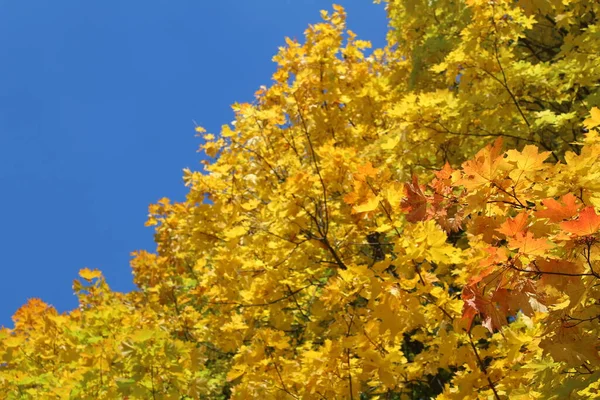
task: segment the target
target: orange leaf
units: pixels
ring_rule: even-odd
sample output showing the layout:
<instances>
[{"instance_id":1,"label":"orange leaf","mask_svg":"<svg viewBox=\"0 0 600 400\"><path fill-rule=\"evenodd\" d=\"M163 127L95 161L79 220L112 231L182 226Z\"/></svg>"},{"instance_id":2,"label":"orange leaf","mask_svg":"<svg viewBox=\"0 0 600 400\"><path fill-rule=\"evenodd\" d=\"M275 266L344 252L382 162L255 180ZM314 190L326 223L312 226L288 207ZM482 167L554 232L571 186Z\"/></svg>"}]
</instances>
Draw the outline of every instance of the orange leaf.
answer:
<instances>
[{"instance_id":1,"label":"orange leaf","mask_svg":"<svg viewBox=\"0 0 600 400\"><path fill-rule=\"evenodd\" d=\"M519 233L523 232L523 231L527 225L528 214L524 213L520 213L514 218L507 219L497 230L498 232L502 233L508 237L513 237Z\"/></svg>"},{"instance_id":2,"label":"orange leaf","mask_svg":"<svg viewBox=\"0 0 600 400\"><path fill-rule=\"evenodd\" d=\"M578 220L573 221L569 221L561 223L560 225L562 229L577 236L586 236L595 234L600 228L600 216L596 214L595 209L591 206L589 206L580 212Z\"/></svg>"},{"instance_id":3,"label":"orange leaf","mask_svg":"<svg viewBox=\"0 0 600 400\"><path fill-rule=\"evenodd\" d=\"M508 244L509 248L513 249L518 248L520 253L531 255L541 256L545 255L546 251L552 249L553 246L545 239L536 239L531 232L527 232L525 236L523 233L519 233L513 238L509 239Z\"/></svg>"},{"instance_id":4,"label":"orange leaf","mask_svg":"<svg viewBox=\"0 0 600 400\"><path fill-rule=\"evenodd\" d=\"M551 198L543 200L542 202L546 209L536 212L535 215L539 218L548 218L552 222L559 222L566 219L572 218L577 212L578 207L576 203L576 197L570 193L563 196L561 199L562 204Z\"/></svg>"},{"instance_id":5,"label":"orange leaf","mask_svg":"<svg viewBox=\"0 0 600 400\"><path fill-rule=\"evenodd\" d=\"M434 172L435 176L430 185L438 194L447 195L453 192L453 186L451 181L453 170L449 163L446 163L442 169L438 171Z\"/></svg>"},{"instance_id":6,"label":"orange leaf","mask_svg":"<svg viewBox=\"0 0 600 400\"><path fill-rule=\"evenodd\" d=\"M585 272L582 264L564 260L548 259L549 260L540 259L536 261L537 266L537 270L542 274L539 283L544 286L551 285L560 290L568 291L568 286L570 285L577 284L578 280L582 278L575 275ZM575 276L566 276L569 274L573 274ZM575 286L571 286L573 289Z\"/></svg>"},{"instance_id":7,"label":"orange leaf","mask_svg":"<svg viewBox=\"0 0 600 400\"><path fill-rule=\"evenodd\" d=\"M367 177L371 177L373 178L377 177L378 170L372 166L371 162L367 162L365 165L357 167L358 171L356 175L357 180L362 181L364 181Z\"/></svg>"},{"instance_id":8,"label":"orange leaf","mask_svg":"<svg viewBox=\"0 0 600 400\"><path fill-rule=\"evenodd\" d=\"M464 186L468 189L475 189L481 186L489 183L500 177L500 172L506 164L506 162L502 154L502 139L498 138L493 145L489 145L478 152L472 160L466 161L463 165L464 177L457 183Z\"/></svg>"}]
</instances>

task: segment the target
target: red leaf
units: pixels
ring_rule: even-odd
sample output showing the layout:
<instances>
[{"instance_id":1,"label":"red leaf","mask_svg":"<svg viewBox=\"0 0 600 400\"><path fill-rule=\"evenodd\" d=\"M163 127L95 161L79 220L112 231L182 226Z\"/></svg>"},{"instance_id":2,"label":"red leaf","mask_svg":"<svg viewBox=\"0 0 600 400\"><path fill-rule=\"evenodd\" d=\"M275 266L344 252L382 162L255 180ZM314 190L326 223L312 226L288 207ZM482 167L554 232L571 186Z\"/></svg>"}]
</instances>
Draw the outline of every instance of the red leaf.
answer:
<instances>
[{"instance_id":1,"label":"red leaf","mask_svg":"<svg viewBox=\"0 0 600 400\"><path fill-rule=\"evenodd\" d=\"M463 309L463 319L467 320L467 330L470 330L472 325L473 320L476 315L480 315L482 319L482 325L488 329L492 333L507 323L506 315L502 307L497 307L496 303L485 297L477 291L477 288L470 286L466 286L463 290L462 297L464 302Z\"/></svg>"},{"instance_id":2,"label":"red leaf","mask_svg":"<svg viewBox=\"0 0 600 400\"><path fill-rule=\"evenodd\" d=\"M427 199L418 183L417 175L414 175L412 183L405 184L406 194L407 192L407 198L403 200L401 206L404 211L407 212L406 219L409 222L416 222L425 220L427 208Z\"/></svg>"}]
</instances>

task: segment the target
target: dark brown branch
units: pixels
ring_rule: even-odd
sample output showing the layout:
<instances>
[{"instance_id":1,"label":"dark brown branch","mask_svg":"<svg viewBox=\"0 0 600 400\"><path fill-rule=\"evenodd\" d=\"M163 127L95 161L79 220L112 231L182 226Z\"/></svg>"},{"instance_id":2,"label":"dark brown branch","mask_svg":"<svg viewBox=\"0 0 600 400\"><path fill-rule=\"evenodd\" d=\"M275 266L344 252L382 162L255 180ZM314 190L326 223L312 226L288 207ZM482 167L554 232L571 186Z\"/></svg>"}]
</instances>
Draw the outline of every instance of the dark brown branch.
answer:
<instances>
[{"instance_id":1,"label":"dark brown branch","mask_svg":"<svg viewBox=\"0 0 600 400\"><path fill-rule=\"evenodd\" d=\"M311 156L314 166L316 172L319 178L322 187L323 193L323 199L325 210L325 225L324 230L325 236L328 232L329 218L327 202L327 191L325 183L320 170L319 164L317 160L317 156L309 132L308 127L305 120L301 110L299 102L294 93L294 97L296 101L298 112L309 147L311 152Z\"/></svg>"},{"instance_id":2,"label":"dark brown branch","mask_svg":"<svg viewBox=\"0 0 600 400\"><path fill-rule=\"evenodd\" d=\"M471 332L468 333L469 337L469 342L476 357L477 362L481 371L483 372L487 379L489 386L493 392L496 400L500 400L499 394L498 394L494 384L488 374L485 365L481 359L472 338Z\"/></svg>"},{"instance_id":3,"label":"dark brown branch","mask_svg":"<svg viewBox=\"0 0 600 400\"><path fill-rule=\"evenodd\" d=\"M593 273L571 273L551 271L542 271L538 269L534 270L528 270L519 268L511 264L507 266L514 270L521 272L537 274L555 275L562 276L580 277L587 276L593 276L597 277L599 276Z\"/></svg>"}]
</instances>

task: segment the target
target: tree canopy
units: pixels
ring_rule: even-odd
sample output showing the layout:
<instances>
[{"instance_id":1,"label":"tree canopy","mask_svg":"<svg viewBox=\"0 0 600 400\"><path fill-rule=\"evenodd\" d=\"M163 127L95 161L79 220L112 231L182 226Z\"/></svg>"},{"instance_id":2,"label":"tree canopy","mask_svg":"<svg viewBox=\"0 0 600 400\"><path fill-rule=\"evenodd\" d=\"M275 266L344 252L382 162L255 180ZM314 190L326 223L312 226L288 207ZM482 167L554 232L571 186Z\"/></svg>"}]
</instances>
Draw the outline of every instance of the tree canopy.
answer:
<instances>
[{"instance_id":1,"label":"tree canopy","mask_svg":"<svg viewBox=\"0 0 600 400\"><path fill-rule=\"evenodd\" d=\"M202 171L183 171L189 193L183 203L164 199L151 206L148 225L155 226L156 252L136 251L132 263L137 292L113 293L100 271L84 269L74 284L80 307L63 315L37 298L30 301L14 314L15 328L0 330L0 397L7 399L424 399L529 399L600 398L600 131L600 3L586 0L390 0L385 3L390 25L386 47L375 49L346 27L344 8L335 6L306 30L304 42L288 39L273 60L278 64L271 86L259 88L252 103L234 104L235 120L213 135L197 128L207 158Z\"/></svg>"}]
</instances>

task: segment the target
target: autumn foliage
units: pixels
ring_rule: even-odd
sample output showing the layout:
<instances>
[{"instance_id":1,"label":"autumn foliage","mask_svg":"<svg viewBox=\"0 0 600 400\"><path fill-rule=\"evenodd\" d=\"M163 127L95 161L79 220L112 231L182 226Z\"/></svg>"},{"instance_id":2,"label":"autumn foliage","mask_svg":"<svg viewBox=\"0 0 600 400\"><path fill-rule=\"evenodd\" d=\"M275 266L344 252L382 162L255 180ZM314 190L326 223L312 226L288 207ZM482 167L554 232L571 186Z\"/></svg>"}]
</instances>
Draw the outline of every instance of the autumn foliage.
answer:
<instances>
[{"instance_id":1,"label":"autumn foliage","mask_svg":"<svg viewBox=\"0 0 600 400\"><path fill-rule=\"evenodd\" d=\"M80 308L62 315L40 300L32 300L14 314L15 328L0 330L0 399L485 399L533 399L600 398L600 114L600 4L587 0L390 0L386 5L390 23L387 47L375 49L346 28L343 8L321 13L323 22L308 27L304 43L288 39L274 59L278 66L270 86L259 89L253 104L234 104L235 120L217 135L198 130L207 159L201 172L185 170L184 178L189 190L186 201L177 204L165 199L150 207L149 225L156 226L156 253L137 252L131 264L138 290L127 294L112 292L99 271L82 270L74 285Z\"/></svg>"}]
</instances>

